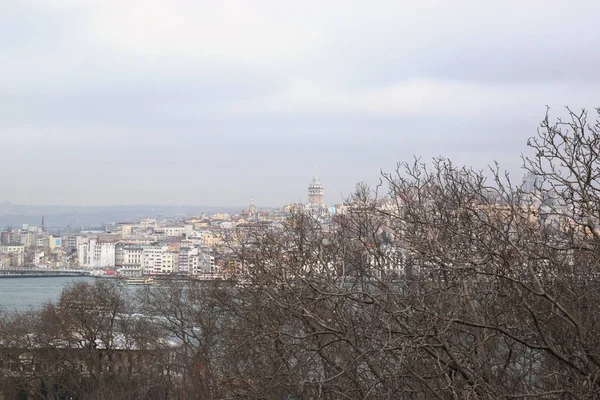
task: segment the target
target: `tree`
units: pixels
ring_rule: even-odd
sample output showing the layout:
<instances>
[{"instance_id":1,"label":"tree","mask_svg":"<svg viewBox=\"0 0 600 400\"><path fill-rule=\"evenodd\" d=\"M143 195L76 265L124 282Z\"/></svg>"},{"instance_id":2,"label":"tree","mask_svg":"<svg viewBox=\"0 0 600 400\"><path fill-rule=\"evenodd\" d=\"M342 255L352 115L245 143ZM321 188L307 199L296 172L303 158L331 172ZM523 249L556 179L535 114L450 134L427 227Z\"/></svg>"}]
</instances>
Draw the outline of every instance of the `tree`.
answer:
<instances>
[{"instance_id":1,"label":"tree","mask_svg":"<svg viewBox=\"0 0 600 400\"><path fill-rule=\"evenodd\" d=\"M535 156L524 159L526 171L542 178L535 190L527 193L494 166L490 180L481 172L454 166L448 159L435 159L431 167L419 161L400 164L394 173L382 176L390 189L385 195L360 188L351 200L351 211L326 230L306 215L295 215L281 231L258 233L239 255L250 268L249 283L238 295L253 299L237 311L251 335L242 342L245 354L252 355L251 371L237 371L251 396L277 398L287 390L300 397L321 398L499 398L553 397L560 398L598 397L598 317L592 305L598 303L598 204L599 142L598 124L588 126L585 113L570 113L571 121L552 125L545 119L537 137L529 141Z\"/></svg>"},{"instance_id":2,"label":"tree","mask_svg":"<svg viewBox=\"0 0 600 400\"><path fill-rule=\"evenodd\" d=\"M74 358L63 350L77 347L90 372L84 379L75 369L62 368L66 375L48 374L43 387L50 388L57 383L68 392L91 399L105 393L121 398L136 397L226 399L509 399L520 398L575 399L600 397L600 317L597 305L600 301L600 125L587 123L588 112L568 112L569 119L552 123L547 115L536 136L528 141L533 154L522 159L529 184L515 183L495 164L488 173L458 166L443 158L399 164L394 172L382 175L381 185L374 189L362 184L348 200L349 209L326 224L304 212L294 212L280 227L249 230L230 243L230 250L242 267L231 280L220 282L172 282L145 290L138 301L141 318L128 312L136 307L122 289L101 284L75 286L66 291L58 305L50 305L41 312L11 316L4 326L1 357L20 368L36 363L46 352L66 366ZM128 349L130 372L124 376L105 368L118 349ZM31 388L32 376L23 371L4 380L16 391Z\"/></svg>"},{"instance_id":3,"label":"tree","mask_svg":"<svg viewBox=\"0 0 600 400\"><path fill-rule=\"evenodd\" d=\"M41 311L17 314L7 319L1 344L0 359L4 367L2 376L12 385L1 385L8 398L14 393L51 399L82 399L149 398L161 393L157 380L162 374L155 367L165 351L158 329L146 320L136 317L136 306L124 288L111 282L97 281L93 284L77 282L64 290L57 304L48 303Z\"/></svg>"}]
</instances>

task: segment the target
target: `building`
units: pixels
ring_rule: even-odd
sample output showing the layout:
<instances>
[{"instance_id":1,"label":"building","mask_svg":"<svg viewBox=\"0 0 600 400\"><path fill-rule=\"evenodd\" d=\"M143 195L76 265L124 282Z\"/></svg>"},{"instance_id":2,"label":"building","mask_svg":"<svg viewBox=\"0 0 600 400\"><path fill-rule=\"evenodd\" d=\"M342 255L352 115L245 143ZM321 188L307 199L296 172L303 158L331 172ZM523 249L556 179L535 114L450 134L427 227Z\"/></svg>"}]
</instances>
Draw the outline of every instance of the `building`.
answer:
<instances>
[{"instance_id":1,"label":"building","mask_svg":"<svg viewBox=\"0 0 600 400\"><path fill-rule=\"evenodd\" d=\"M34 252L34 256L33 261L34 265L39 267L41 265L45 264L45 253L43 250L39 250Z\"/></svg>"},{"instance_id":2,"label":"building","mask_svg":"<svg viewBox=\"0 0 600 400\"><path fill-rule=\"evenodd\" d=\"M168 251L168 246L163 246L158 245L154 246L148 246L143 248L142 255L142 269L144 275L163 275L172 273L175 263L174 259L178 256Z\"/></svg>"},{"instance_id":3,"label":"building","mask_svg":"<svg viewBox=\"0 0 600 400\"><path fill-rule=\"evenodd\" d=\"M321 206L323 205L323 187L319 179L316 170L312 181L308 187L308 200L309 204Z\"/></svg>"},{"instance_id":4,"label":"building","mask_svg":"<svg viewBox=\"0 0 600 400\"><path fill-rule=\"evenodd\" d=\"M197 275L216 274L218 271L214 255L204 252L199 252L199 253L190 257L190 273L193 275Z\"/></svg>"},{"instance_id":5,"label":"building","mask_svg":"<svg viewBox=\"0 0 600 400\"><path fill-rule=\"evenodd\" d=\"M221 236L211 231L207 230L204 230L197 232L194 237L200 238L200 242L202 246L211 247L219 245L223 242Z\"/></svg>"},{"instance_id":6,"label":"building","mask_svg":"<svg viewBox=\"0 0 600 400\"><path fill-rule=\"evenodd\" d=\"M27 248L35 247L34 246L37 242L37 234L30 231L26 231L20 234L20 243L24 245Z\"/></svg>"},{"instance_id":7,"label":"building","mask_svg":"<svg viewBox=\"0 0 600 400\"><path fill-rule=\"evenodd\" d=\"M257 210L254 199L252 199L248 210L248 218L251 220L256 220L258 217Z\"/></svg>"},{"instance_id":8,"label":"building","mask_svg":"<svg viewBox=\"0 0 600 400\"><path fill-rule=\"evenodd\" d=\"M41 248L45 247L45 242L46 236L42 235L38 235L38 236L35 241L35 247Z\"/></svg>"},{"instance_id":9,"label":"building","mask_svg":"<svg viewBox=\"0 0 600 400\"><path fill-rule=\"evenodd\" d=\"M77 237L75 236L67 236L65 241L67 249L71 251L75 251L77 248Z\"/></svg>"},{"instance_id":10,"label":"building","mask_svg":"<svg viewBox=\"0 0 600 400\"><path fill-rule=\"evenodd\" d=\"M0 245L0 254L1 254L24 253L25 247L20 243L6 243L8 244L4 244Z\"/></svg>"},{"instance_id":11,"label":"building","mask_svg":"<svg viewBox=\"0 0 600 400\"><path fill-rule=\"evenodd\" d=\"M183 226L167 226L163 228L164 230L165 237L178 237L183 236L186 232L186 228Z\"/></svg>"},{"instance_id":12,"label":"building","mask_svg":"<svg viewBox=\"0 0 600 400\"><path fill-rule=\"evenodd\" d=\"M19 229L11 230L10 243L19 243L20 241L21 236L21 232Z\"/></svg>"},{"instance_id":13,"label":"building","mask_svg":"<svg viewBox=\"0 0 600 400\"><path fill-rule=\"evenodd\" d=\"M0 235L0 243L4 244L12 242L11 241L11 231L10 229L8 230L2 231Z\"/></svg>"},{"instance_id":14,"label":"building","mask_svg":"<svg viewBox=\"0 0 600 400\"><path fill-rule=\"evenodd\" d=\"M178 255L178 271L186 274L191 272L193 268L193 257L199 255L199 249L196 247L180 247Z\"/></svg>"},{"instance_id":15,"label":"building","mask_svg":"<svg viewBox=\"0 0 600 400\"><path fill-rule=\"evenodd\" d=\"M523 179L523 183L521 187L522 192L521 205L538 209L542 206L542 202L543 196L542 186L543 182L541 177L530 171Z\"/></svg>"},{"instance_id":16,"label":"building","mask_svg":"<svg viewBox=\"0 0 600 400\"><path fill-rule=\"evenodd\" d=\"M178 259L179 255L178 252L170 251L164 251L162 255L162 262L161 271L156 271L156 274L166 275L170 275L178 270Z\"/></svg>"},{"instance_id":17,"label":"building","mask_svg":"<svg viewBox=\"0 0 600 400\"><path fill-rule=\"evenodd\" d=\"M3 268L8 266L13 267L18 267L23 266L24 262L25 246L20 243L9 243L0 245L0 254L9 256L7 258L10 262L4 261L3 264ZM11 265L5 265L9 263Z\"/></svg>"},{"instance_id":18,"label":"building","mask_svg":"<svg viewBox=\"0 0 600 400\"><path fill-rule=\"evenodd\" d=\"M135 227L135 223L124 222L123 222L116 224L114 230L121 233L121 237L124 238L132 235Z\"/></svg>"},{"instance_id":19,"label":"building","mask_svg":"<svg viewBox=\"0 0 600 400\"><path fill-rule=\"evenodd\" d=\"M96 239L89 239L88 241L78 245L78 262L81 267L96 268L115 267L115 244L113 243L101 242Z\"/></svg>"},{"instance_id":20,"label":"building","mask_svg":"<svg viewBox=\"0 0 600 400\"><path fill-rule=\"evenodd\" d=\"M116 245L115 250L115 266L119 268L120 274L131 277L137 277L143 275L143 247L136 245Z\"/></svg>"},{"instance_id":21,"label":"building","mask_svg":"<svg viewBox=\"0 0 600 400\"><path fill-rule=\"evenodd\" d=\"M139 223L140 228L145 229L151 228L155 228L157 225L157 220L153 218L143 218Z\"/></svg>"},{"instance_id":22,"label":"building","mask_svg":"<svg viewBox=\"0 0 600 400\"><path fill-rule=\"evenodd\" d=\"M533 194L541 189L542 181L541 177L532 172L528 172L526 176L523 178L522 189L524 193Z\"/></svg>"},{"instance_id":23,"label":"building","mask_svg":"<svg viewBox=\"0 0 600 400\"><path fill-rule=\"evenodd\" d=\"M62 246L62 241L60 237L56 237L52 235L49 235L43 239L43 246L44 248L48 248L51 250L53 250Z\"/></svg>"}]
</instances>

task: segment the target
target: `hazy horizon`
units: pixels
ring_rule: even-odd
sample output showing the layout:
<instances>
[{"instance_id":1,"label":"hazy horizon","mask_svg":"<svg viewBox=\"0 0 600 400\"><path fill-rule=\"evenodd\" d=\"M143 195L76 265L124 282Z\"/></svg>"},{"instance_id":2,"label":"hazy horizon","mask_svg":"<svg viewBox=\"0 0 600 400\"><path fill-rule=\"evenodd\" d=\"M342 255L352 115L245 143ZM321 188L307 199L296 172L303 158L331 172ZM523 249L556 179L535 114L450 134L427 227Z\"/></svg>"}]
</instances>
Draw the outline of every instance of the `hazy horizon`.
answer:
<instances>
[{"instance_id":1,"label":"hazy horizon","mask_svg":"<svg viewBox=\"0 0 600 400\"><path fill-rule=\"evenodd\" d=\"M244 204L229 206L225 206L210 204L175 204L177 203L169 204L137 204L133 203L129 204L124 203L122 204L53 204L17 203L9 201L0 200L0 205L9 205L29 207L52 207L59 208L57 207L89 208L121 207L198 207L217 208L221 207L225 209L240 208L247 208L249 204L243 205ZM271 208L277 206L261 205L257 205L258 208Z\"/></svg>"},{"instance_id":2,"label":"hazy horizon","mask_svg":"<svg viewBox=\"0 0 600 400\"><path fill-rule=\"evenodd\" d=\"M520 180L520 153L527 152L526 139L534 134L549 105L553 117L563 114L563 107L597 107L600 88L597 22L600 3L589 1L506 1L499 4L471 1L325 1L281 2L268 0L207 3L188 0L102 0L4 0L0 6L0 85L0 146L2 199L16 204L49 205L100 205L207 204L224 207L247 205L253 198L259 206L275 206L307 200L306 190L316 166L325 189L325 203L339 203L360 182L377 183L380 170L392 171L397 162L419 156L426 160L439 155L481 170L495 161Z\"/></svg>"}]
</instances>

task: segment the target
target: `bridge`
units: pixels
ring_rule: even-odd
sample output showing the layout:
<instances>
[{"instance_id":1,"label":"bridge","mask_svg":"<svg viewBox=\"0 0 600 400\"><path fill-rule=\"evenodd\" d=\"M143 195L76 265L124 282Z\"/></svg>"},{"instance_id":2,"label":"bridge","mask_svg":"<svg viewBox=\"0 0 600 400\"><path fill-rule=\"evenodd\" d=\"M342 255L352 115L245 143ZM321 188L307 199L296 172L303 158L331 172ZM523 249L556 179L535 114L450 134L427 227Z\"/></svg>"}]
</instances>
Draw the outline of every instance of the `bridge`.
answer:
<instances>
[{"instance_id":1,"label":"bridge","mask_svg":"<svg viewBox=\"0 0 600 400\"><path fill-rule=\"evenodd\" d=\"M40 277L66 277L89 276L89 271L79 270L49 270L43 269L29 268L27 269L0 269L0 278L13 278Z\"/></svg>"}]
</instances>

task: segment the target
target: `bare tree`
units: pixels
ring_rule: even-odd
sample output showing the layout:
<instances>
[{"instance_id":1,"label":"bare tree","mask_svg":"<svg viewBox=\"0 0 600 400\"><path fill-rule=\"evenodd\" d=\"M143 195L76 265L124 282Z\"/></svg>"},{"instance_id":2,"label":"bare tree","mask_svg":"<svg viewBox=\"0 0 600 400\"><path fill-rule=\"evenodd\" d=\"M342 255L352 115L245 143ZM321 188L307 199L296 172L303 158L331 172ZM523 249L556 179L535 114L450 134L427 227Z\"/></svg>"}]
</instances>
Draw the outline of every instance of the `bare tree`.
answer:
<instances>
[{"instance_id":1,"label":"bare tree","mask_svg":"<svg viewBox=\"0 0 600 400\"><path fill-rule=\"evenodd\" d=\"M2 383L14 393L35 387L36 393L66 393L84 398L102 398L100 392L121 398L286 399L575 399L600 397L600 317L596 306L600 301L600 183L600 125L587 123L588 113L568 111L569 120L552 123L547 115L536 136L527 142L534 154L523 158L529 184L515 183L494 164L487 173L458 166L443 158L399 164L394 172L382 175L382 183L375 190L360 184L348 202L348 211L326 222L305 212L295 212L278 228L252 229L231 235L230 252L240 264L231 280L219 282L170 282L144 290L138 300L140 315L129 312L137 308L122 288L102 285L76 285L65 292L59 304L47 306L42 312L11 316L4 328L1 357L5 366L19 365L20 373L3 375ZM36 375L22 369L45 359L60 360L60 373ZM72 354L64 350L76 348L87 372L78 371ZM128 354L126 362L116 359L117 354ZM114 369L120 365L126 369L121 373Z\"/></svg>"}]
</instances>

